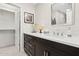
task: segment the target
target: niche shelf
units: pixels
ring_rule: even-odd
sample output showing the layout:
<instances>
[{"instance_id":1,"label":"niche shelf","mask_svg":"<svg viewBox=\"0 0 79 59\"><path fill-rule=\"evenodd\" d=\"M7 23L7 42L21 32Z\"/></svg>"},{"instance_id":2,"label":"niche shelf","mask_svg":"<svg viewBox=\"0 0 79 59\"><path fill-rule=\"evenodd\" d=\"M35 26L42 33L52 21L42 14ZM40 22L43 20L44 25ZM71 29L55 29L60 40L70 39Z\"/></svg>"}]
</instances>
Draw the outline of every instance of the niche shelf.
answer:
<instances>
[{"instance_id":1,"label":"niche shelf","mask_svg":"<svg viewBox=\"0 0 79 59\"><path fill-rule=\"evenodd\" d=\"M14 30L15 28L15 13L8 11L0 9L0 30L9 30L7 29L11 30Z\"/></svg>"},{"instance_id":2,"label":"niche shelf","mask_svg":"<svg viewBox=\"0 0 79 59\"><path fill-rule=\"evenodd\" d=\"M4 30L6 31L2 30L0 32L0 48L12 46L16 45L15 44L15 30Z\"/></svg>"}]
</instances>

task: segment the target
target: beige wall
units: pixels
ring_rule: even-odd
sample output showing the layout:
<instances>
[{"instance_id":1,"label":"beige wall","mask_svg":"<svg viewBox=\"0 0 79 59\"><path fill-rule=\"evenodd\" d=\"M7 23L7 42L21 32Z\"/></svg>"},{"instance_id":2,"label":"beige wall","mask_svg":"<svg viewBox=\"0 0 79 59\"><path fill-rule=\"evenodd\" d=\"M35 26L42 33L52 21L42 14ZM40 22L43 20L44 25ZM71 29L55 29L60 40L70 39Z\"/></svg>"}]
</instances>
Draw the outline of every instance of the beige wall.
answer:
<instances>
[{"instance_id":1,"label":"beige wall","mask_svg":"<svg viewBox=\"0 0 79 59\"><path fill-rule=\"evenodd\" d=\"M38 24L47 25L45 26L50 26L51 16L51 6L49 5L52 5L48 3L46 4L43 3L36 5L35 14L36 14L35 17L35 22Z\"/></svg>"}]
</instances>

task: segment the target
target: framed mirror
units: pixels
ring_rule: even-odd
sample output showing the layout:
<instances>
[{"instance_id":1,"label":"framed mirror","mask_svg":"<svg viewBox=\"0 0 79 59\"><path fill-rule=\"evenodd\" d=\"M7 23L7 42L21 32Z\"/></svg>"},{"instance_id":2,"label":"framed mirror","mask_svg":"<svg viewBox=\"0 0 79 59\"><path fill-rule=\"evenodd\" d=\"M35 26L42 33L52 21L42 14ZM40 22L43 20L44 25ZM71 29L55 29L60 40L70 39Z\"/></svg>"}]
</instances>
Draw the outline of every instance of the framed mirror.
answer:
<instances>
[{"instance_id":1,"label":"framed mirror","mask_svg":"<svg viewBox=\"0 0 79 59\"><path fill-rule=\"evenodd\" d=\"M74 13L75 9L74 11L75 7L74 9L74 3L55 3L51 5L51 25L73 25L75 22L74 23L75 17Z\"/></svg>"}]
</instances>

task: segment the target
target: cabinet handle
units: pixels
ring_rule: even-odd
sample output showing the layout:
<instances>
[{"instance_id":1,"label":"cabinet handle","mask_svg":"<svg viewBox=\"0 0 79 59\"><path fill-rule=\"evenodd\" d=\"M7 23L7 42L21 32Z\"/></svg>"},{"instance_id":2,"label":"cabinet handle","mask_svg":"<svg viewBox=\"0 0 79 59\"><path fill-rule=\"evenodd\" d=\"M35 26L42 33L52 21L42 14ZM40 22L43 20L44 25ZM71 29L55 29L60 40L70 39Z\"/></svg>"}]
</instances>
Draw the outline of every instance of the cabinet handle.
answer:
<instances>
[{"instance_id":1,"label":"cabinet handle","mask_svg":"<svg viewBox=\"0 0 79 59\"><path fill-rule=\"evenodd\" d=\"M44 50L44 56L48 56L48 51Z\"/></svg>"},{"instance_id":2,"label":"cabinet handle","mask_svg":"<svg viewBox=\"0 0 79 59\"><path fill-rule=\"evenodd\" d=\"M26 44L29 45L31 48L32 46L32 44L28 43Z\"/></svg>"}]
</instances>

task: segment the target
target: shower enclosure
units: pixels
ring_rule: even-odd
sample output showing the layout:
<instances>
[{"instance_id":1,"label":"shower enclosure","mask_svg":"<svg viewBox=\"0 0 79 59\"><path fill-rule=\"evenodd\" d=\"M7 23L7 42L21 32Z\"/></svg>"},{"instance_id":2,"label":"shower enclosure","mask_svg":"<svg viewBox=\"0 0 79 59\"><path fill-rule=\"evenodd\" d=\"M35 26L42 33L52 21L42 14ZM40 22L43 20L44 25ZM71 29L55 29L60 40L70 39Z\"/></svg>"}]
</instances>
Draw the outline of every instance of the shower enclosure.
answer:
<instances>
[{"instance_id":1,"label":"shower enclosure","mask_svg":"<svg viewBox=\"0 0 79 59\"><path fill-rule=\"evenodd\" d=\"M13 46L19 51L20 42L19 44L20 38L20 25L19 27L20 19L19 21L20 17L19 19L20 15L19 17L20 13L20 8L16 6L15 5L2 3L1 5L0 3L0 48L9 47L9 46Z\"/></svg>"}]
</instances>

